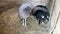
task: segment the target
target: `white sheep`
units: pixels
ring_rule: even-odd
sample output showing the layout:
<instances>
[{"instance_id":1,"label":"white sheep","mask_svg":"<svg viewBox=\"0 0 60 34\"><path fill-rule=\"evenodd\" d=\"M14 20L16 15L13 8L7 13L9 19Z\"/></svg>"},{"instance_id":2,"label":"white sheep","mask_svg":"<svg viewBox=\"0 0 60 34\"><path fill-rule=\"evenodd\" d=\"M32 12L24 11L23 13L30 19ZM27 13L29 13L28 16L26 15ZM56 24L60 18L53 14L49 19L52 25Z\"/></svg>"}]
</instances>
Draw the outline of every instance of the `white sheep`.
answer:
<instances>
[{"instance_id":1,"label":"white sheep","mask_svg":"<svg viewBox=\"0 0 60 34\"><path fill-rule=\"evenodd\" d=\"M26 26L26 21L29 16L31 11L31 7L30 3L23 3L19 8L19 15L21 18L22 20L23 18L22 22L23 20L23 24L21 25Z\"/></svg>"}]
</instances>

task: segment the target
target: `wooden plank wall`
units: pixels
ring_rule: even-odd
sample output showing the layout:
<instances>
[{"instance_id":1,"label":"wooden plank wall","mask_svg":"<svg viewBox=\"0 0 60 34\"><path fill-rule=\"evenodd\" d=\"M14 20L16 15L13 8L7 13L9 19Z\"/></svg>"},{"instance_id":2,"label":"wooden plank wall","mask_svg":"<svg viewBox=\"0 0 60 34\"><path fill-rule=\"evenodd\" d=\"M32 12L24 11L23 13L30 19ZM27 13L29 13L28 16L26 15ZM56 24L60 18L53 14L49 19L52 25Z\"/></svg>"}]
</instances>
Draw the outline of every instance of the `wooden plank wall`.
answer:
<instances>
[{"instance_id":1,"label":"wooden plank wall","mask_svg":"<svg viewBox=\"0 0 60 34\"><path fill-rule=\"evenodd\" d=\"M60 10L60 0L56 0L55 3L55 5L53 9L53 13L51 19L51 31L55 31L52 33L57 34L55 28L57 23L59 23L59 19L58 18ZM59 16L59 18L60 18L60 17ZM57 25L57 27L58 27L58 26ZM57 29L57 31L58 31L58 30Z\"/></svg>"}]
</instances>

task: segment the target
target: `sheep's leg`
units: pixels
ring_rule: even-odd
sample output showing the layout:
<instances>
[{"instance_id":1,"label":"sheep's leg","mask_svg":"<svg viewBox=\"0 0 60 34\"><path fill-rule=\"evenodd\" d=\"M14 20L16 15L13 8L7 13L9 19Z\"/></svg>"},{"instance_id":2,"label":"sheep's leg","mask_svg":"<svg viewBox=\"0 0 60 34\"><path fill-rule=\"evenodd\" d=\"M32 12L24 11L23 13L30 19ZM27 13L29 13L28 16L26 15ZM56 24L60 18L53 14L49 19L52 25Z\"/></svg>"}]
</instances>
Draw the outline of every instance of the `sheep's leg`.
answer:
<instances>
[{"instance_id":1,"label":"sheep's leg","mask_svg":"<svg viewBox=\"0 0 60 34\"><path fill-rule=\"evenodd\" d=\"M25 21L25 27L27 25L26 22L26 18Z\"/></svg>"},{"instance_id":2,"label":"sheep's leg","mask_svg":"<svg viewBox=\"0 0 60 34\"><path fill-rule=\"evenodd\" d=\"M40 19L39 21L39 25L41 23Z\"/></svg>"},{"instance_id":3,"label":"sheep's leg","mask_svg":"<svg viewBox=\"0 0 60 34\"><path fill-rule=\"evenodd\" d=\"M24 26L25 19L22 20L23 22L22 26L23 25Z\"/></svg>"},{"instance_id":4,"label":"sheep's leg","mask_svg":"<svg viewBox=\"0 0 60 34\"><path fill-rule=\"evenodd\" d=\"M23 19L23 24L21 25L26 26L26 19Z\"/></svg>"}]
</instances>

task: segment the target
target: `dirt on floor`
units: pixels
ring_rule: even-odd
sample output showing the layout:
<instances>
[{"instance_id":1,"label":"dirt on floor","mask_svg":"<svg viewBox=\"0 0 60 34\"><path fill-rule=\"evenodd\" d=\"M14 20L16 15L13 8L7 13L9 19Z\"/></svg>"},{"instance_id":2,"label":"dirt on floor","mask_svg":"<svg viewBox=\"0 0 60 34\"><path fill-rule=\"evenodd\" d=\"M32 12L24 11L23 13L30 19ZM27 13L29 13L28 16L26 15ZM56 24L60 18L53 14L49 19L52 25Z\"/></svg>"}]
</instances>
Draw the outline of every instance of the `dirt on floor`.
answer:
<instances>
[{"instance_id":1,"label":"dirt on floor","mask_svg":"<svg viewBox=\"0 0 60 34\"><path fill-rule=\"evenodd\" d=\"M0 14L0 34L49 34L50 26L50 24L43 25L39 25L36 19L32 16L29 17L27 21L27 27L22 26L22 22L19 16L18 15L18 7L16 7L18 6L14 7L5 11Z\"/></svg>"}]
</instances>

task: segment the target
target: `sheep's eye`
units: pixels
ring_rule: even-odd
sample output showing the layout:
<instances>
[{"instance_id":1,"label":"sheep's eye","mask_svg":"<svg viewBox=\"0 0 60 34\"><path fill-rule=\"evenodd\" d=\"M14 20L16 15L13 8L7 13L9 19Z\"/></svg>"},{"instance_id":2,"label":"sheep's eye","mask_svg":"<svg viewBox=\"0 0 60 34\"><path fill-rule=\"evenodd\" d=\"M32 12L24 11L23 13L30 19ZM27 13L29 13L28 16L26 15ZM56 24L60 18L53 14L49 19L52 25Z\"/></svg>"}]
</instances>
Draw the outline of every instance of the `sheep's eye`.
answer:
<instances>
[{"instance_id":1,"label":"sheep's eye","mask_svg":"<svg viewBox=\"0 0 60 34\"><path fill-rule=\"evenodd\" d=\"M44 16L41 17L44 18Z\"/></svg>"},{"instance_id":2,"label":"sheep's eye","mask_svg":"<svg viewBox=\"0 0 60 34\"><path fill-rule=\"evenodd\" d=\"M49 18L49 16L46 17Z\"/></svg>"}]
</instances>

